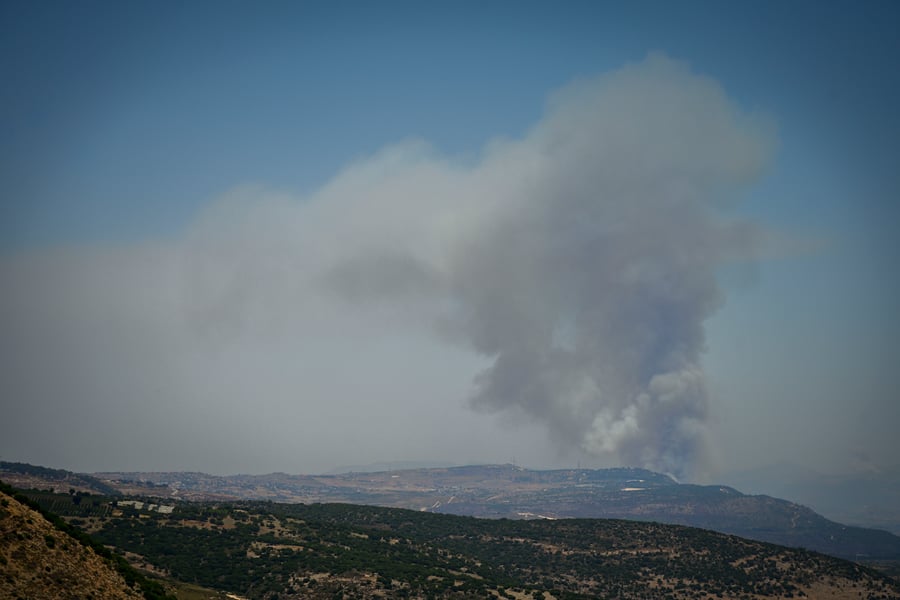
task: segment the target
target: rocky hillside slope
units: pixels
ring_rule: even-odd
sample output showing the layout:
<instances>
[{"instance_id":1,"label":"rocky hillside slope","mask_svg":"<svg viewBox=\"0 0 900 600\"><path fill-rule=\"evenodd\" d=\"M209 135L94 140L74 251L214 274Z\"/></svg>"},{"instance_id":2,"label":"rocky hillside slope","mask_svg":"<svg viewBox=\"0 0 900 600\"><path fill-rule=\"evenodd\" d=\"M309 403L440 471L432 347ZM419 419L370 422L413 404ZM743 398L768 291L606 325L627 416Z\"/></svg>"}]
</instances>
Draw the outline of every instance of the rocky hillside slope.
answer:
<instances>
[{"instance_id":1,"label":"rocky hillside slope","mask_svg":"<svg viewBox=\"0 0 900 600\"><path fill-rule=\"evenodd\" d=\"M4 492L0 491L0 589L0 599L77 599L92 598L96 600L140 599L144 597L141 592L128 586L125 580L107 560L57 528L40 514Z\"/></svg>"}]
</instances>

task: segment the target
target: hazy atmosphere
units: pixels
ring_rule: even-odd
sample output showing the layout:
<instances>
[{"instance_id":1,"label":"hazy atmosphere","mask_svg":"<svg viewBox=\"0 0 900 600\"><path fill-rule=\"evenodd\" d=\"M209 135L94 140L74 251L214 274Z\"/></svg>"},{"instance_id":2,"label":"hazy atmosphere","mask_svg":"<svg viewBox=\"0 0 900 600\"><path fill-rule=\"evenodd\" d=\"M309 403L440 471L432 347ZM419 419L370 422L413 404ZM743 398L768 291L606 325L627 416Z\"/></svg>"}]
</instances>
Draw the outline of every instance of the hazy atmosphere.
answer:
<instances>
[{"instance_id":1,"label":"hazy atmosphere","mask_svg":"<svg viewBox=\"0 0 900 600\"><path fill-rule=\"evenodd\" d=\"M900 83L897 3L478 3L6 2L0 10L0 402L0 458L76 470L194 470L214 473L323 472L344 466L413 461L446 464L514 462L526 467L637 466L701 482L731 472L785 462L828 473L872 473L900 464L899 318Z\"/></svg>"}]
</instances>

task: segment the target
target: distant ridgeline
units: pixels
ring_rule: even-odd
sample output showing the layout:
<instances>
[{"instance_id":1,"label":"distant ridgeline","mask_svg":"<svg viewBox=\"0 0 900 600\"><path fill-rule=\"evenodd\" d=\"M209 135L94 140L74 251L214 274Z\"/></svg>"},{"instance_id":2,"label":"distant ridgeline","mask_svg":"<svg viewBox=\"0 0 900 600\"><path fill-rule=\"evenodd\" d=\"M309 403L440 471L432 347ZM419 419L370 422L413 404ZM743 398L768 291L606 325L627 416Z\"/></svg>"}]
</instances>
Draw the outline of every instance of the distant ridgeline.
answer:
<instances>
[{"instance_id":1,"label":"distant ridgeline","mask_svg":"<svg viewBox=\"0 0 900 600\"><path fill-rule=\"evenodd\" d=\"M26 489L30 488L45 489L49 487L54 490L65 491L72 488L76 491L88 492L107 495L118 495L119 491L114 487L90 475L76 473L61 469L55 469L23 463L0 461L0 479L19 488Z\"/></svg>"},{"instance_id":2,"label":"distant ridgeline","mask_svg":"<svg viewBox=\"0 0 900 600\"><path fill-rule=\"evenodd\" d=\"M342 504L280 504L263 501L166 503L172 511L158 510L162 505L132 498L92 496L76 503L73 495L36 491L25 492L32 501L61 513L69 523L90 530L97 540L126 554L139 564L177 580L257 600L305 598L512 598L530 600L606 598L629 599L671 599L820 597L879 599L900 599L900 583L862 565L804 550L792 549L694 528L648 522L592 519L538 520L483 519L400 509Z\"/></svg>"}]
</instances>

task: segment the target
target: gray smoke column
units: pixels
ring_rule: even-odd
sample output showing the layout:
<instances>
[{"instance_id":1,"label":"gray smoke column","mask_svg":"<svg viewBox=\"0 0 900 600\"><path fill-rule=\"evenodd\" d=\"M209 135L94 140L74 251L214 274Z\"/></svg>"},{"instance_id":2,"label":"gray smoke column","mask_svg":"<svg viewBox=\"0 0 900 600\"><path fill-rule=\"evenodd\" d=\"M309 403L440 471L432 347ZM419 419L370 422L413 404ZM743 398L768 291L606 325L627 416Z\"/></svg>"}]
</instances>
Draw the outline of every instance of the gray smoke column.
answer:
<instances>
[{"instance_id":1,"label":"gray smoke column","mask_svg":"<svg viewBox=\"0 0 900 600\"><path fill-rule=\"evenodd\" d=\"M646 62L598 79L575 84L553 97L548 115L521 144L498 149L483 167L503 174L506 160L521 168L508 173L508 202L480 226L454 257L450 289L458 309L454 323L478 352L493 358L493 364L477 376L471 403L480 410L522 412L545 423L556 442L594 454L612 456L623 463L683 475L702 462L709 397L700 358L704 348L704 323L724 301L715 276L727 261L750 258L758 232L749 224L725 220L721 211L734 201L735 193L759 175L771 147L770 127L762 120L738 113L713 81L691 74L685 66L662 57L650 57Z\"/></svg>"},{"instance_id":2,"label":"gray smoke column","mask_svg":"<svg viewBox=\"0 0 900 600\"><path fill-rule=\"evenodd\" d=\"M701 362L704 345L704 323L723 303L716 272L729 261L750 259L758 233L751 225L723 217L739 191L759 176L772 146L771 128L764 119L740 113L712 80L692 74L684 64L653 55L644 62L596 79L575 83L552 97L546 117L522 140L494 142L478 166L460 174L448 213L436 210L431 221L445 224L433 232L437 254L418 253L414 247L385 254L380 265L370 252L334 270L340 289L356 297L383 297L386 283L401 296L431 290L441 307L440 325L444 334L490 358L491 365L475 377L471 403L478 410L522 415L542 422L560 447L679 475L688 474L703 463L709 397Z\"/></svg>"},{"instance_id":3,"label":"gray smoke column","mask_svg":"<svg viewBox=\"0 0 900 600\"><path fill-rule=\"evenodd\" d=\"M749 224L725 220L722 213L742 187L757 177L771 148L770 127L762 120L738 113L714 82L690 73L685 66L660 56L599 79L570 86L552 99L548 115L521 144L499 148L482 168L504 173L507 160L520 168L507 174L509 202L483 223L454 257L450 289L457 308L455 324L478 352L493 358L493 364L476 377L472 405L485 411L516 411L542 421L560 445L616 458L623 463L683 475L702 462L709 399L700 357L704 349L704 323L724 301L715 275L727 261L750 258L758 232Z\"/></svg>"}]
</instances>

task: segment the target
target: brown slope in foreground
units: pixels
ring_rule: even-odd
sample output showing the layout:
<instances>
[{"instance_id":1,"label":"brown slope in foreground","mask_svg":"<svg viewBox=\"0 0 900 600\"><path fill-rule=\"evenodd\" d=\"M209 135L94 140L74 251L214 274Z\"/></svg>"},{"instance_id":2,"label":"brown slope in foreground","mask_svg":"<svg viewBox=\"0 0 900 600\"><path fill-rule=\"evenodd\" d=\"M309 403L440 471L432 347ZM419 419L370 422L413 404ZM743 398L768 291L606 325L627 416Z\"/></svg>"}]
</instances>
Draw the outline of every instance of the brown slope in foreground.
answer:
<instances>
[{"instance_id":1,"label":"brown slope in foreground","mask_svg":"<svg viewBox=\"0 0 900 600\"><path fill-rule=\"evenodd\" d=\"M95 600L132 599L143 598L142 594L128 587L125 581L106 560L56 528L40 514L0 490L0 599L76 599L91 598Z\"/></svg>"}]
</instances>

